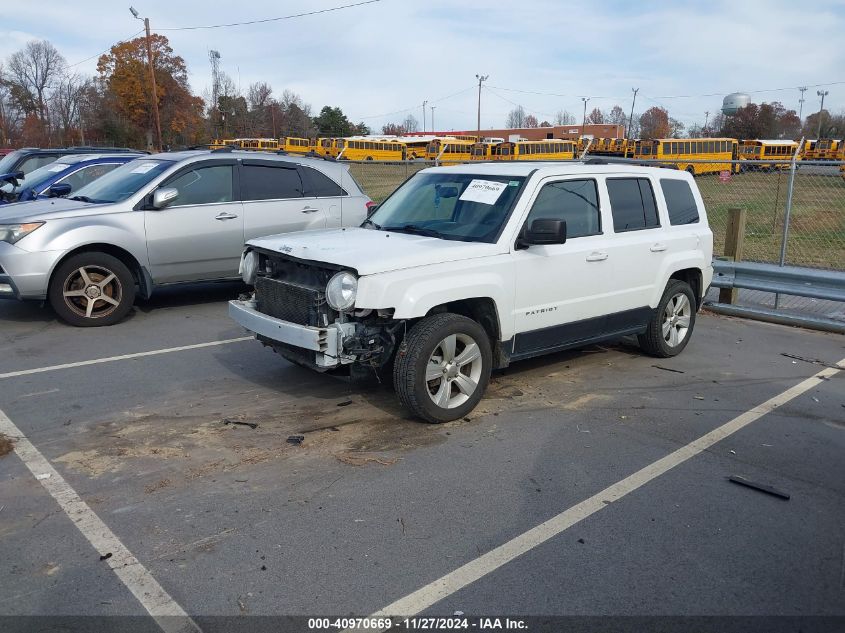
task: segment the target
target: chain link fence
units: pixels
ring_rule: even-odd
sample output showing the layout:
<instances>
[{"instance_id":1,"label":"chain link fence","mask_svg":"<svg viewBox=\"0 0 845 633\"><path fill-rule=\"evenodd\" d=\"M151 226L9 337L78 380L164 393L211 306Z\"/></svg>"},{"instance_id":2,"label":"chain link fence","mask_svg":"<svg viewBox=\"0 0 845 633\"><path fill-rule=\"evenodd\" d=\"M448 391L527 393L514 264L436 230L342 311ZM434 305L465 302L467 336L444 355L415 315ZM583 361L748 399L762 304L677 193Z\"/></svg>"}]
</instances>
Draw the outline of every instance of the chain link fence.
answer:
<instances>
[{"instance_id":1,"label":"chain link fence","mask_svg":"<svg viewBox=\"0 0 845 633\"><path fill-rule=\"evenodd\" d=\"M788 163L775 165L771 162L742 161L735 163L740 173L726 167L723 172L696 176L696 181L703 197L714 236L714 255L723 255L729 208L744 207L747 213L744 260L779 263L783 240L790 180L793 176ZM845 173L842 162L822 161L814 162L800 161L795 169L784 264L845 271ZM367 194L377 203L381 202L401 183L416 172L436 163L421 161L395 162L349 162L351 172ZM683 166L697 162L685 161ZM672 164L661 160L662 165Z\"/></svg>"}]
</instances>

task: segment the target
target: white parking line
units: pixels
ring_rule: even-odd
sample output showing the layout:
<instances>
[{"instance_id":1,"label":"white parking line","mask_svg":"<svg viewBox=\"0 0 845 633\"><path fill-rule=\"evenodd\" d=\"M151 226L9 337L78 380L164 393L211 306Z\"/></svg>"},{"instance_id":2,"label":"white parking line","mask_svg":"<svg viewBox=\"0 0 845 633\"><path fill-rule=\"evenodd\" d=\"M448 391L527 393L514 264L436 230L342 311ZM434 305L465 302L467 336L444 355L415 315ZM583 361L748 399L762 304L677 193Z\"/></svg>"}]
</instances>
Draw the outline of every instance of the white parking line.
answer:
<instances>
[{"instance_id":1,"label":"white parking line","mask_svg":"<svg viewBox=\"0 0 845 633\"><path fill-rule=\"evenodd\" d=\"M108 565L165 632L170 633L200 632L199 627L160 585L151 574L83 500L9 418L0 409L0 431L15 442L15 452L27 467L91 544L98 555L112 554L103 562Z\"/></svg>"},{"instance_id":2,"label":"white parking line","mask_svg":"<svg viewBox=\"0 0 845 633\"><path fill-rule=\"evenodd\" d=\"M827 368L776 396L740 415L730 421L563 512L410 594L392 603L375 613L372 617L411 617L478 580L564 531L683 463L767 414L820 384L845 368L845 358L837 364L839 368Z\"/></svg>"},{"instance_id":3,"label":"white parking line","mask_svg":"<svg viewBox=\"0 0 845 633\"><path fill-rule=\"evenodd\" d=\"M229 339L162 349L103 358L31 369L4 373L0 374L0 379L12 378L22 376L93 365L137 358L153 356L182 351L198 349L229 344L254 339L250 336Z\"/></svg>"}]
</instances>

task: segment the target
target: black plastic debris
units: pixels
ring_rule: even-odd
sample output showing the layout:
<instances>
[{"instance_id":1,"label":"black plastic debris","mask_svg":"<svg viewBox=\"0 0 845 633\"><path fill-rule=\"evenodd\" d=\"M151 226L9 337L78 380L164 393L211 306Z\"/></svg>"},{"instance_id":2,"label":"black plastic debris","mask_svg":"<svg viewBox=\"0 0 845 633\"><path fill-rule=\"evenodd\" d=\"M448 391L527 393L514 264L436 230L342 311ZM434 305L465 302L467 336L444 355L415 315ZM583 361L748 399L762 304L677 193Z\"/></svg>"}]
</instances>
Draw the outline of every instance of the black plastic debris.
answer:
<instances>
[{"instance_id":1,"label":"black plastic debris","mask_svg":"<svg viewBox=\"0 0 845 633\"><path fill-rule=\"evenodd\" d=\"M751 481L743 477L736 475L731 475L728 481L744 486L778 497L785 500L790 500L790 495L769 485Z\"/></svg>"},{"instance_id":2,"label":"black plastic debris","mask_svg":"<svg viewBox=\"0 0 845 633\"><path fill-rule=\"evenodd\" d=\"M301 445L305 438L303 435L291 435L286 440L287 443L298 446Z\"/></svg>"},{"instance_id":3,"label":"black plastic debris","mask_svg":"<svg viewBox=\"0 0 845 633\"><path fill-rule=\"evenodd\" d=\"M100 561L104 561L112 557L114 555L110 552L107 553L99 557Z\"/></svg>"},{"instance_id":4,"label":"black plastic debris","mask_svg":"<svg viewBox=\"0 0 845 633\"><path fill-rule=\"evenodd\" d=\"M353 402L352 400L347 400L336 404L338 405L335 406L342 407L348 406L354 403Z\"/></svg>"},{"instance_id":5,"label":"black plastic debris","mask_svg":"<svg viewBox=\"0 0 845 633\"><path fill-rule=\"evenodd\" d=\"M249 422L237 420L233 420L226 418L228 419L224 419L224 425L234 425L247 426L254 430L259 427L258 423Z\"/></svg>"},{"instance_id":6,"label":"black plastic debris","mask_svg":"<svg viewBox=\"0 0 845 633\"><path fill-rule=\"evenodd\" d=\"M653 363L652 367L665 371L669 372L678 373L682 374L685 373L684 371L667 367L654 364Z\"/></svg>"}]
</instances>

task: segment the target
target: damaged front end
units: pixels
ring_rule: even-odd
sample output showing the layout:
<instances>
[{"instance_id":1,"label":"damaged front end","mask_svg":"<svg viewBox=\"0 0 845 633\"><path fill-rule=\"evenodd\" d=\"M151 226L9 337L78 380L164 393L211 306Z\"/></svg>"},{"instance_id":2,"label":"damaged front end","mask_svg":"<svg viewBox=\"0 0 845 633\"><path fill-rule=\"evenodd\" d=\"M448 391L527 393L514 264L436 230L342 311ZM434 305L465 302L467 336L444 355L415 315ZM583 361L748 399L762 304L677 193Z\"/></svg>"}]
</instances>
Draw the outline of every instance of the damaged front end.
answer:
<instances>
[{"instance_id":1,"label":"damaged front end","mask_svg":"<svg viewBox=\"0 0 845 633\"><path fill-rule=\"evenodd\" d=\"M322 372L348 368L354 373L358 371L372 372L384 367L392 358L405 323L393 321L393 310L365 310L343 309L343 276L353 277L354 272L331 264L301 260L280 254L255 249L244 255L251 258L245 268L254 271L251 280L255 289L253 295L230 302L229 315L247 329L253 332L258 340L292 362Z\"/></svg>"}]
</instances>

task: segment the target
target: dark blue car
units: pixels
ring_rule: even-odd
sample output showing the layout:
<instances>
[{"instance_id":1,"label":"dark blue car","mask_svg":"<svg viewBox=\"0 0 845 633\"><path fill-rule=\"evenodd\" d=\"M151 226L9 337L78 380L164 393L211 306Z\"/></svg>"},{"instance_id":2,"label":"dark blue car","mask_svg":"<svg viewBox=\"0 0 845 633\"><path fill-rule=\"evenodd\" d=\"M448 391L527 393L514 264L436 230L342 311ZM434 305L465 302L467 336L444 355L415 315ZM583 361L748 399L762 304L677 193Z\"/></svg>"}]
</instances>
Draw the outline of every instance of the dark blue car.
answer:
<instances>
[{"instance_id":1,"label":"dark blue car","mask_svg":"<svg viewBox=\"0 0 845 633\"><path fill-rule=\"evenodd\" d=\"M42 166L24 175L20 172L0 174L0 203L23 202L50 197L64 197L102 176L118 166L144 155L139 153L95 154L85 154L67 155L51 163Z\"/></svg>"}]
</instances>

